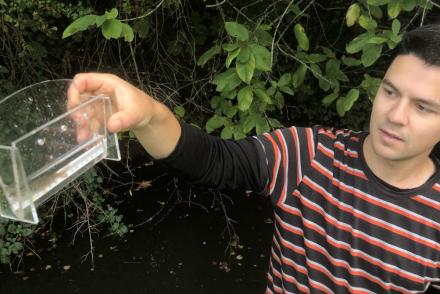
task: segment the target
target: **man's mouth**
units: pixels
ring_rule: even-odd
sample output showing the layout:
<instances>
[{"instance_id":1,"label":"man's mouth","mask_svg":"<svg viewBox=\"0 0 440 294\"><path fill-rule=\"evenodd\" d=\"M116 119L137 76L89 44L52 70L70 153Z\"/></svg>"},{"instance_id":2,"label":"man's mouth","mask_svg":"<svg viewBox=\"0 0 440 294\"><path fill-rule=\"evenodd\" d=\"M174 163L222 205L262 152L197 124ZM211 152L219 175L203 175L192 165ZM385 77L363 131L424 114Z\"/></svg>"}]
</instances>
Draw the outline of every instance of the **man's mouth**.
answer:
<instances>
[{"instance_id":1,"label":"man's mouth","mask_svg":"<svg viewBox=\"0 0 440 294\"><path fill-rule=\"evenodd\" d=\"M403 141L403 139L401 137L394 133L387 131L383 129L379 128L379 130L383 138L388 141L395 141L393 140L399 141Z\"/></svg>"}]
</instances>

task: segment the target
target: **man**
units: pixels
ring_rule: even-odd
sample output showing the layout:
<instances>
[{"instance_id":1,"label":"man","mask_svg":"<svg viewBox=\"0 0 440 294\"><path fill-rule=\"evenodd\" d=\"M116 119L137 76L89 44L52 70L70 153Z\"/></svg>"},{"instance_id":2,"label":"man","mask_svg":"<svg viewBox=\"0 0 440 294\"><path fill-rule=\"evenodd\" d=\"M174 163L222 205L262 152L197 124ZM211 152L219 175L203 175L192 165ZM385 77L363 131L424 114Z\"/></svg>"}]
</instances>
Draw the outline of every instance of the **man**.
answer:
<instances>
[{"instance_id":1,"label":"man","mask_svg":"<svg viewBox=\"0 0 440 294\"><path fill-rule=\"evenodd\" d=\"M369 132L327 129L322 127L304 128L293 127L237 141L223 140L205 134L201 131L177 120L167 107L116 76L104 74L80 74L74 77L74 84L69 93L69 107L77 105L82 93L105 94L111 96L116 112L108 121L109 132L132 130L146 150L156 160L189 177L192 181L220 188L245 188L270 196L274 211L274 233L268 277L267 293L385 293L418 293L440 284L440 172L438 160L430 154L440 138L440 26L432 25L419 28L405 35L376 95L373 106ZM89 136L88 123L79 116L77 120L79 141Z\"/></svg>"}]
</instances>

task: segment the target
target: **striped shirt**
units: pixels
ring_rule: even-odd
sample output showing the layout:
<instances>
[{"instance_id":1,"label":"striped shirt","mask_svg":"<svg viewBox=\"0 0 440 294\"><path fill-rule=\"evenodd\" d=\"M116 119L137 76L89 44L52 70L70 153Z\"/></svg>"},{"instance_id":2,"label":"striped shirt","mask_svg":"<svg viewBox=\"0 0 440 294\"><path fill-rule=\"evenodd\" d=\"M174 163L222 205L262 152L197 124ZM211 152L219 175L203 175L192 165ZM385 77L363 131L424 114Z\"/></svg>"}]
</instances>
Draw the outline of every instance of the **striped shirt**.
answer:
<instances>
[{"instance_id":1,"label":"striped shirt","mask_svg":"<svg viewBox=\"0 0 440 294\"><path fill-rule=\"evenodd\" d=\"M367 133L344 130L325 129L320 127L308 128L291 127L254 137L260 160L267 169L266 194L270 195L274 210L274 233L268 277L267 293L418 293L426 291L430 285L438 285L440 280L440 169L422 186L414 189L398 189L377 178L368 167L363 156L362 147Z\"/></svg>"}]
</instances>

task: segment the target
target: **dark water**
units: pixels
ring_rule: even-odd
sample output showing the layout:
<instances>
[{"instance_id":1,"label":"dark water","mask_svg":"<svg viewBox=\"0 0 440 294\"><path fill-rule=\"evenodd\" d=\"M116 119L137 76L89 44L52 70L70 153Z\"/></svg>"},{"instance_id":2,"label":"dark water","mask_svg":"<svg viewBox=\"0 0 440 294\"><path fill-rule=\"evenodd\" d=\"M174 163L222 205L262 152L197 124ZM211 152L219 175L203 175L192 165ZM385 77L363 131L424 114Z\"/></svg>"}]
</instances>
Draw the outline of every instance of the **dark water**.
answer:
<instances>
[{"instance_id":1,"label":"dark water","mask_svg":"<svg viewBox=\"0 0 440 294\"><path fill-rule=\"evenodd\" d=\"M47 243L33 245L39 252L40 258L34 255L26 256L23 260L22 271L12 274L4 266L0 270L0 293L191 293L264 293L269 250L272 236L272 225L267 221L271 213L266 199L255 196L248 197L243 193L230 194L233 204L223 197L228 216L235 221L234 226L240 242L233 242L233 256L226 252L230 234L225 230L226 220L220 204L213 203L213 194L202 190L181 195L183 201L176 205L169 214L163 213L152 222L136 227L157 212L172 192L165 187L174 186L163 182L135 192L118 208L124 215L124 221L131 231L122 239L107 238L94 236L94 268L92 269L90 256L83 263L80 258L89 251L89 241L87 233L83 237L77 236L72 246L72 231L63 231L55 249L48 250Z\"/></svg>"}]
</instances>

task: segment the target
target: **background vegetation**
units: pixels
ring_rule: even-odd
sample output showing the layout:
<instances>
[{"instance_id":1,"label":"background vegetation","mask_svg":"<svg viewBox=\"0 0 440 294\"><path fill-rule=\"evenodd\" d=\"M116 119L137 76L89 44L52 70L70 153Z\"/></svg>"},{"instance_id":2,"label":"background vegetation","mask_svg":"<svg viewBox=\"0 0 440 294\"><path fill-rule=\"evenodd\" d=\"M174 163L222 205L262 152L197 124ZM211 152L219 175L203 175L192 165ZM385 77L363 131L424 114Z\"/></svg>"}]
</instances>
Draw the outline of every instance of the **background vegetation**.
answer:
<instances>
[{"instance_id":1,"label":"background vegetation","mask_svg":"<svg viewBox=\"0 0 440 294\"><path fill-rule=\"evenodd\" d=\"M0 98L24 86L47 79L70 78L76 73L89 71L112 72L131 82L170 106L178 116L224 138L237 139L283 126L320 124L359 129L366 129L372 100L390 56L390 52L400 40L402 32L435 20L438 6L433 0L306 0L197 0L116 0L110 1L0 0ZM13 257L21 254L31 237L49 226L53 214L62 207L78 231L86 231L91 235L106 226L112 234L123 235L127 229L116 209L105 202L101 185L102 177L92 170L68 191L56 198L52 204L47 204L45 223L35 227L0 220L0 263L11 263Z\"/></svg>"}]
</instances>

